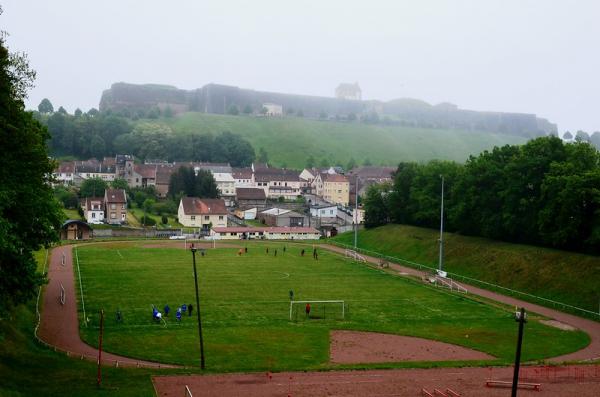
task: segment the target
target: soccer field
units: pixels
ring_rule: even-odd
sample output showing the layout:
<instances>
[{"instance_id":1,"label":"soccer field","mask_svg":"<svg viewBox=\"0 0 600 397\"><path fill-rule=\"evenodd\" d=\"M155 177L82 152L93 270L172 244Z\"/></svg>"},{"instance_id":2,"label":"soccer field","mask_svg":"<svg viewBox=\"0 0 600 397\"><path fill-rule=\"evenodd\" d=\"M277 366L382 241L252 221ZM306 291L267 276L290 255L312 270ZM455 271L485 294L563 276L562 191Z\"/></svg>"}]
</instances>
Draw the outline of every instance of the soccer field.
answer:
<instances>
[{"instance_id":1,"label":"soccer field","mask_svg":"<svg viewBox=\"0 0 600 397\"><path fill-rule=\"evenodd\" d=\"M483 303L470 297L425 285L418 281L392 275L320 249L318 262L312 258L310 246L287 244L287 253L283 253L284 243L249 244L249 253L238 256L239 247L208 249L204 257L197 253L201 306L207 368L212 371L291 370L329 368L329 331L337 329L372 331L423 337L456 344L486 352L505 362L513 361L516 332L513 310ZM77 248L85 308L89 324L81 329L83 340L97 347L100 309L106 312L103 346L105 350L138 358L185 365L199 365L199 352L196 316L184 316L179 324L175 319L175 309L184 303L196 306L191 252L182 249L183 241L169 248L152 242L135 242L87 245ZM589 341L587 335L578 331L564 331L543 325L532 316L526 326L523 356L524 361L559 355L584 347ZM347 317L340 319L339 306L314 307L315 318L306 320L302 313L295 322L289 320L289 290L294 290L295 300L345 300ZM166 303L172 308L165 325L152 320L152 304L162 311ZM123 313L123 322L119 323L114 319L117 308ZM304 257L299 256L301 247L308 251ZM82 302L79 303L80 318L83 318Z\"/></svg>"}]
</instances>

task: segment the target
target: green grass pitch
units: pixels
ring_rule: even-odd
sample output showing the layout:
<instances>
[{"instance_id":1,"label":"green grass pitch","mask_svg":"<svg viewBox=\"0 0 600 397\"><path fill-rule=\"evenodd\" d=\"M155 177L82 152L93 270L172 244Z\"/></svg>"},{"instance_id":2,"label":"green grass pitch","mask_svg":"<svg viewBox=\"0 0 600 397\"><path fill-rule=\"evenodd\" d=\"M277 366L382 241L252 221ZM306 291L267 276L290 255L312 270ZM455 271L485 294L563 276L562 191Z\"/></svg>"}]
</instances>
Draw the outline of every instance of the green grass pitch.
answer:
<instances>
[{"instance_id":1,"label":"green grass pitch","mask_svg":"<svg viewBox=\"0 0 600 397\"><path fill-rule=\"evenodd\" d=\"M461 345L486 352L498 358L497 362L510 362L514 356L516 328L512 310L425 285L417 281L389 274L320 249L318 261L313 260L310 246L305 246L307 254L300 258L300 245L290 244L283 255L283 243L269 243L270 253L266 255L265 244L248 244L249 253L238 257L238 247L209 249L205 258L197 254L197 260L207 368L211 371L294 370L333 368L328 362L330 329L344 329L382 332L423 337ZM79 246L78 251L86 313L90 320L87 327L80 327L83 340L97 346L100 309L104 309L106 316L103 345L104 350L138 358L185 365L200 365L196 316L185 316L179 325L175 320L175 309L182 304L195 303L191 253L180 248L149 248L150 242L130 242ZM563 331L543 325L532 316L526 327L523 356L524 361L558 355L582 348L590 342L588 336L581 332ZM345 300L349 311L345 320L329 318L289 321L289 289L294 291L296 300ZM152 304L161 309L168 303L172 310L166 326L152 322ZM118 324L114 318L116 309L122 310L124 322Z\"/></svg>"}]
</instances>

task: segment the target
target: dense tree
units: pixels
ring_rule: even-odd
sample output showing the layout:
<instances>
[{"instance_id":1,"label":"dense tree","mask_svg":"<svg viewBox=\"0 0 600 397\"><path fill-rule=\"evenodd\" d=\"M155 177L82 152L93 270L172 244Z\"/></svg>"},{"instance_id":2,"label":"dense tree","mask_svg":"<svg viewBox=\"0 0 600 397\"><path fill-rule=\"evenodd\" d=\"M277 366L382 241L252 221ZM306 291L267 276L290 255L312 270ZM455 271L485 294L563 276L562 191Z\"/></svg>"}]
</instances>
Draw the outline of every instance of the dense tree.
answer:
<instances>
[{"instance_id":1,"label":"dense tree","mask_svg":"<svg viewBox=\"0 0 600 397\"><path fill-rule=\"evenodd\" d=\"M247 115L253 114L252 113L253 111L251 106L250 105L246 105L243 110L243 113Z\"/></svg>"},{"instance_id":2,"label":"dense tree","mask_svg":"<svg viewBox=\"0 0 600 397\"><path fill-rule=\"evenodd\" d=\"M88 116L94 117L98 115L99 113L99 111L95 108L91 108L87 113Z\"/></svg>"},{"instance_id":3,"label":"dense tree","mask_svg":"<svg viewBox=\"0 0 600 397\"><path fill-rule=\"evenodd\" d=\"M588 142L590 141L590 137L589 134L584 131L580 130L576 131L575 140L580 141Z\"/></svg>"},{"instance_id":4,"label":"dense tree","mask_svg":"<svg viewBox=\"0 0 600 397\"><path fill-rule=\"evenodd\" d=\"M595 131L590 137L590 143L595 146L597 150L600 150L600 131Z\"/></svg>"},{"instance_id":5,"label":"dense tree","mask_svg":"<svg viewBox=\"0 0 600 397\"><path fill-rule=\"evenodd\" d=\"M88 197L99 197L103 196L107 187L107 183L100 178L90 178L85 180L80 187L79 196L83 198Z\"/></svg>"},{"instance_id":6,"label":"dense tree","mask_svg":"<svg viewBox=\"0 0 600 397\"><path fill-rule=\"evenodd\" d=\"M200 170L196 174L193 168L189 167L180 167L177 171L171 175L169 186L169 193L170 197L176 200L182 196L206 198L218 198L218 191L216 183L210 171Z\"/></svg>"},{"instance_id":7,"label":"dense tree","mask_svg":"<svg viewBox=\"0 0 600 397\"><path fill-rule=\"evenodd\" d=\"M545 245L559 248L600 253L600 153L590 144L582 141L566 144L555 135L531 140L524 145L498 147L470 158L464 165L448 162L433 161L427 164L401 163L395 173L393 187L384 200L371 193L367 214L371 225L381 224L389 218L393 222L404 223L433 228L439 226L440 184L440 175L444 175L445 183L446 230L514 242ZM379 207L385 208L385 217Z\"/></svg>"},{"instance_id":8,"label":"dense tree","mask_svg":"<svg viewBox=\"0 0 600 397\"><path fill-rule=\"evenodd\" d=\"M127 190L128 188L128 184L126 180L122 178L115 178L110 184L113 189L120 189Z\"/></svg>"},{"instance_id":9,"label":"dense tree","mask_svg":"<svg viewBox=\"0 0 600 397\"><path fill-rule=\"evenodd\" d=\"M66 188L61 186L57 186L54 190L54 195L57 200L62 204L64 208L73 209L77 208L79 204L79 200L76 192L71 189Z\"/></svg>"},{"instance_id":10,"label":"dense tree","mask_svg":"<svg viewBox=\"0 0 600 397\"><path fill-rule=\"evenodd\" d=\"M83 113L81 109L80 108L76 108L76 110L74 112L74 116L77 117L81 117Z\"/></svg>"},{"instance_id":11,"label":"dense tree","mask_svg":"<svg viewBox=\"0 0 600 397\"><path fill-rule=\"evenodd\" d=\"M54 109L52 103L46 98L44 98L40 103L38 106L38 111L41 113L45 114L49 114L54 112Z\"/></svg>"},{"instance_id":12,"label":"dense tree","mask_svg":"<svg viewBox=\"0 0 600 397\"><path fill-rule=\"evenodd\" d=\"M563 136L563 139L568 140L569 140L573 139L573 135L568 131L566 131Z\"/></svg>"},{"instance_id":13,"label":"dense tree","mask_svg":"<svg viewBox=\"0 0 600 397\"><path fill-rule=\"evenodd\" d=\"M235 115L235 116L239 115L239 108L235 105L230 105L227 110L227 114L231 115Z\"/></svg>"},{"instance_id":14,"label":"dense tree","mask_svg":"<svg viewBox=\"0 0 600 397\"><path fill-rule=\"evenodd\" d=\"M168 106L164 109L163 116L166 118L172 118L174 115L173 109L169 106Z\"/></svg>"},{"instance_id":15,"label":"dense tree","mask_svg":"<svg viewBox=\"0 0 600 397\"><path fill-rule=\"evenodd\" d=\"M313 155L311 155L307 158L305 166L307 168L313 168L315 165L315 160Z\"/></svg>"},{"instance_id":16,"label":"dense tree","mask_svg":"<svg viewBox=\"0 0 600 397\"><path fill-rule=\"evenodd\" d=\"M385 196L387 187L386 185L371 185L368 189L363 203L365 211L365 227L370 228L383 225L389 222L389 211Z\"/></svg>"},{"instance_id":17,"label":"dense tree","mask_svg":"<svg viewBox=\"0 0 600 397\"><path fill-rule=\"evenodd\" d=\"M268 153L267 153L265 148L264 147L260 147L258 155L257 160L260 164L261 163L267 164L269 160L268 157Z\"/></svg>"},{"instance_id":18,"label":"dense tree","mask_svg":"<svg viewBox=\"0 0 600 397\"><path fill-rule=\"evenodd\" d=\"M346 170L349 171L356 167L357 165L357 163L355 159L353 158L351 158L346 165Z\"/></svg>"},{"instance_id":19,"label":"dense tree","mask_svg":"<svg viewBox=\"0 0 600 397\"><path fill-rule=\"evenodd\" d=\"M54 197L49 178L56 164L48 158L46 142L49 137L46 129L35 119L31 113L24 110L24 99L28 89L32 86L35 73L29 68L26 56L18 54L10 54L3 40L4 36L0 36L0 151L2 155L2 165L0 174L0 305L6 313L14 305L25 302L34 296L36 287L43 283L43 276L36 271L37 267L33 252L57 240L63 215L59 204Z\"/></svg>"},{"instance_id":20,"label":"dense tree","mask_svg":"<svg viewBox=\"0 0 600 397\"><path fill-rule=\"evenodd\" d=\"M58 110L58 113L65 115L69 114L68 113L64 107L62 106L60 106Z\"/></svg>"}]
</instances>

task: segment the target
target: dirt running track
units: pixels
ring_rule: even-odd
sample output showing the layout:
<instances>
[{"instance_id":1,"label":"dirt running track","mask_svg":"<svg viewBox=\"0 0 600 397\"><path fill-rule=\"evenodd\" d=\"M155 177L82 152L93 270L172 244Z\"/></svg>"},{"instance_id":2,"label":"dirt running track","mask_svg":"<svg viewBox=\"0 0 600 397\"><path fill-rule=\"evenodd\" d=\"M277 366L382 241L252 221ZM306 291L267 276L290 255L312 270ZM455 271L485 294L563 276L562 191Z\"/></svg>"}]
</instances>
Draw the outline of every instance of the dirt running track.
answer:
<instances>
[{"instance_id":1,"label":"dirt running track","mask_svg":"<svg viewBox=\"0 0 600 397\"><path fill-rule=\"evenodd\" d=\"M44 342L58 350L66 352L70 355L96 361L98 356L98 350L86 344L80 339L77 312L77 302L76 294L79 294L79 284L75 282L72 253L72 245L53 248L49 260L48 276L49 282L44 289L43 303L41 311L41 321L37 336ZM173 367L168 365L129 358L103 352L101 362L112 365L120 365L162 368ZM60 289L61 283L65 290L66 297L64 306L60 302ZM65 264L62 266L62 258L65 254ZM89 316L93 314L85 313Z\"/></svg>"},{"instance_id":2,"label":"dirt running track","mask_svg":"<svg viewBox=\"0 0 600 397\"><path fill-rule=\"evenodd\" d=\"M463 397L476 396L505 397L510 395L510 389L485 387L485 382L490 376L494 379L509 382L512 378L512 368L495 368L491 371L486 368L447 368L443 369L409 369L366 371L347 371L238 374L195 376L157 376L152 379L158 397L184 397L185 386L188 386L193 396L212 397L234 396L255 397L275 396L280 397L333 396L361 397L422 396L422 387L434 395L434 388L444 392L449 388ZM543 374L520 381L541 383L540 391L520 390L518 396L587 397L598 397L600 388L600 367L586 366L576 373L573 368L556 376L550 375L546 378Z\"/></svg>"},{"instance_id":3,"label":"dirt running track","mask_svg":"<svg viewBox=\"0 0 600 397\"><path fill-rule=\"evenodd\" d=\"M595 360L600 359L600 323L531 303L486 290L468 284L460 283L468 289L468 293L478 295L496 301L514 306L525 307L527 311L535 312L582 330L590 335L591 343L585 348L575 352L561 356L552 358L547 360L553 362L578 361ZM428 274L428 273L396 264L390 263L390 268L398 272L420 277ZM345 249L329 245L322 245L321 247L344 255ZM365 259L371 263L376 264L380 264L380 259L364 255Z\"/></svg>"}]
</instances>

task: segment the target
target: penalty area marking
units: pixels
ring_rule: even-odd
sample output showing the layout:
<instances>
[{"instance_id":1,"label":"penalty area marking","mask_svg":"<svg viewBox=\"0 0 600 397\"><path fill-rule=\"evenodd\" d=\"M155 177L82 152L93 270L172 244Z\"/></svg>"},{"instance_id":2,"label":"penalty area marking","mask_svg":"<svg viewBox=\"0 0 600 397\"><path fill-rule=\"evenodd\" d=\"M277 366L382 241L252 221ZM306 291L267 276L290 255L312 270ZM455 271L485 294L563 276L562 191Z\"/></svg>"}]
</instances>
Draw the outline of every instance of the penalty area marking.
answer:
<instances>
[{"instance_id":1,"label":"penalty area marking","mask_svg":"<svg viewBox=\"0 0 600 397\"><path fill-rule=\"evenodd\" d=\"M290 274L286 272L281 272L275 271L274 273L282 275L281 279L286 279L290 277Z\"/></svg>"}]
</instances>

